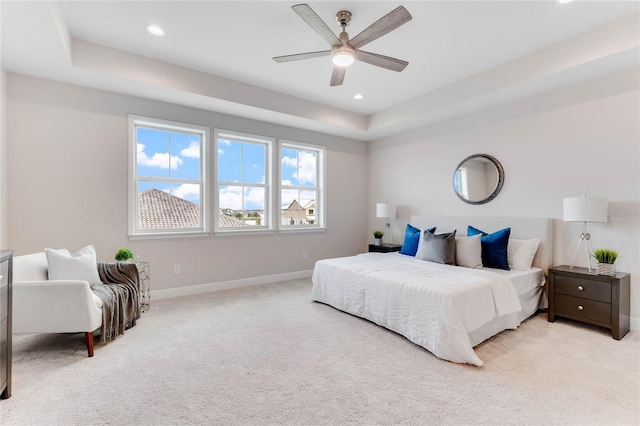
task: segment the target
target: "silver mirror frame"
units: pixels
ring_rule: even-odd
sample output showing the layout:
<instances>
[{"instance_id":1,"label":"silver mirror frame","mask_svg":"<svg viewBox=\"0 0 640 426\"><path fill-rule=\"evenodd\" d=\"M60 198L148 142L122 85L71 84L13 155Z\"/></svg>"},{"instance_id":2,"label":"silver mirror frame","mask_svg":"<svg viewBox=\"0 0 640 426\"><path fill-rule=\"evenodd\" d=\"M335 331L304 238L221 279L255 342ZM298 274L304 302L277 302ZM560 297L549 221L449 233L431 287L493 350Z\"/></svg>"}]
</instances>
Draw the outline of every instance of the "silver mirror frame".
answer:
<instances>
[{"instance_id":1,"label":"silver mirror frame","mask_svg":"<svg viewBox=\"0 0 640 426\"><path fill-rule=\"evenodd\" d=\"M500 192L504 183L504 171L502 166L496 158L487 154L476 154L469 156L460 162L455 169L453 179L453 186L454 192L459 199L468 204L477 205L485 204L493 200ZM495 188L491 194L482 200L474 201L466 199L456 190L455 181L456 174L460 168L465 162L478 157L489 160L495 167L498 174L498 181Z\"/></svg>"}]
</instances>

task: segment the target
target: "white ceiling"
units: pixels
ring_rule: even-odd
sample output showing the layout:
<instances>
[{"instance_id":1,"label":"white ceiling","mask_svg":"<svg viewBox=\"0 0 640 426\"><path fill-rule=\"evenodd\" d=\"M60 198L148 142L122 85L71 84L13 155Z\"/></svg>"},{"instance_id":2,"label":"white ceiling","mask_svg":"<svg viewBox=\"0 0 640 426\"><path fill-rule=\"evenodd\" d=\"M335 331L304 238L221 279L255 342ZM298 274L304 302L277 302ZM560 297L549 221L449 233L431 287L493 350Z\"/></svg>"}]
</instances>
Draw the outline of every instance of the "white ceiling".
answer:
<instances>
[{"instance_id":1,"label":"white ceiling","mask_svg":"<svg viewBox=\"0 0 640 426\"><path fill-rule=\"evenodd\" d=\"M335 13L346 8L354 16L347 30L352 37L401 4L414 16L408 23L366 46L365 50L409 61L409 65L401 74L357 62L348 68L343 86L329 87L331 65L329 57L279 64L270 59L274 56L328 49L329 45L290 9L297 1L88 1L34 2L1 0L1 66L8 71L216 111L363 140L371 140L619 70L639 66L640 48L639 1L577 1L562 5L553 0L529 1L311 1L307 3L338 34ZM151 22L166 28L167 35L161 39L150 35L144 29ZM352 97L359 92L366 97L358 102Z\"/></svg>"}]
</instances>

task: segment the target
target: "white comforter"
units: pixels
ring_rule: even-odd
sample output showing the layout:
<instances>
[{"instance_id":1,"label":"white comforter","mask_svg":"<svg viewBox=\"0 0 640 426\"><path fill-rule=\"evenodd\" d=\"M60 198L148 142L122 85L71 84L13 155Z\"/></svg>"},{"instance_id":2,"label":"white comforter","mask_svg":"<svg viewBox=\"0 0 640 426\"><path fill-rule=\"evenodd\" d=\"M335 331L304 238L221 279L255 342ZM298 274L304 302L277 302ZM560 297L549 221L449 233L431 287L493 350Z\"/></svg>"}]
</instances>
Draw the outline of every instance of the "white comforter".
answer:
<instances>
[{"instance_id":1,"label":"white comforter","mask_svg":"<svg viewBox=\"0 0 640 426\"><path fill-rule=\"evenodd\" d=\"M356 256L322 260L316 263L313 273L312 299L332 306L338 309L369 320L400 334L443 359L482 366L482 362L474 352L467 334L497 317L520 311L521 307L517 294L510 280L503 276L484 270L437 264L394 253L366 253Z\"/></svg>"}]
</instances>

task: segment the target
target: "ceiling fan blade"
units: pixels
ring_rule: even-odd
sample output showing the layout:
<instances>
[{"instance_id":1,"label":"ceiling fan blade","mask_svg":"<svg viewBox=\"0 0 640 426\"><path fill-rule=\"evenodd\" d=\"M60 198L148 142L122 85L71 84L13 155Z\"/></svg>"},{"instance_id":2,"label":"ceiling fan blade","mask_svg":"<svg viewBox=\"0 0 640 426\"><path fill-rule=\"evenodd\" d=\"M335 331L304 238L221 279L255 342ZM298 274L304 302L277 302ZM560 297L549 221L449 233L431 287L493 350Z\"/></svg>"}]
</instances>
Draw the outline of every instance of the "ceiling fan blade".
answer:
<instances>
[{"instance_id":1,"label":"ceiling fan blade","mask_svg":"<svg viewBox=\"0 0 640 426\"><path fill-rule=\"evenodd\" d=\"M375 22L353 38L348 42L356 49L357 49L379 38L397 28L412 19L410 13L402 6L395 9Z\"/></svg>"},{"instance_id":2,"label":"ceiling fan blade","mask_svg":"<svg viewBox=\"0 0 640 426\"><path fill-rule=\"evenodd\" d=\"M346 69L348 67L338 66L334 65L333 68L331 76L330 85L332 87L342 85L344 80Z\"/></svg>"},{"instance_id":3,"label":"ceiling fan blade","mask_svg":"<svg viewBox=\"0 0 640 426\"><path fill-rule=\"evenodd\" d=\"M273 57L274 61L279 63L316 58L318 57L329 56L331 53L331 50L311 52Z\"/></svg>"},{"instance_id":4,"label":"ceiling fan blade","mask_svg":"<svg viewBox=\"0 0 640 426\"><path fill-rule=\"evenodd\" d=\"M331 46L340 46L343 44L334 33L318 15L306 4L300 4L292 6L292 8L305 22L328 42Z\"/></svg>"},{"instance_id":5,"label":"ceiling fan blade","mask_svg":"<svg viewBox=\"0 0 640 426\"><path fill-rule=\"evenodd\" d=\"M356 60L357 60L390 70L399 72L403 70L408 64L408 62L403 60L398 59L378 54L368 52L360 50L357 50L355 56Z\"/></svg>"}]
</instances>

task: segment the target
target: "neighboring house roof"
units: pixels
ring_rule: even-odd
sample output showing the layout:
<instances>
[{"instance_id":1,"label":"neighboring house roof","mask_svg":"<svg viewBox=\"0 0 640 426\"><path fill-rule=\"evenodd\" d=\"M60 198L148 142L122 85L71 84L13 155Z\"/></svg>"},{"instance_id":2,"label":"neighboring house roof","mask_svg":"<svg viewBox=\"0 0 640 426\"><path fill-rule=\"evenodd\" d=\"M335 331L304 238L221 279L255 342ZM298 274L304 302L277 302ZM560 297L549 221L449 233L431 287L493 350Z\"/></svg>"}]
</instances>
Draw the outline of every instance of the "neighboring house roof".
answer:
<instances>
[{"instance_id":1,"label":"neighboring house roof","mask_svg":"<svg viewBox=\"0 0 640 426\"><path fill-rule=\"evenodd\" d=\"M220 214L219 217L219 226L222 227L236 227L249 226L243 221L238 220L232 217L228 216L224 214Z\"/></svg>"},{"instance_id":2,"label":"neighboring house roof","mask_svg":"<svg viewBox=\"0 0 640 426\"><path fill-rule=\"evenodd\" d=\"M138 196L139 210L139 225L141 229L182 228L198 228L200 225L200 209L196 204L154 188L139 192ZM245 223L236 219L220 214L220 218L219 223L221 227L232 227L247 226Z\"/></svg>"},{"instance_id":3,"label":"neighboring house roof","mask_svg":"<svg viewBox=\"0 0 640 426\"><path fill-rule=\"evenodd\" d=\"M283 216L286 218L297 219L302 220L300 219L305 219L305 211L302 207L297 200L293 200L289 206L285 209L283 209Z\"/></svg>"}]
</instances>

